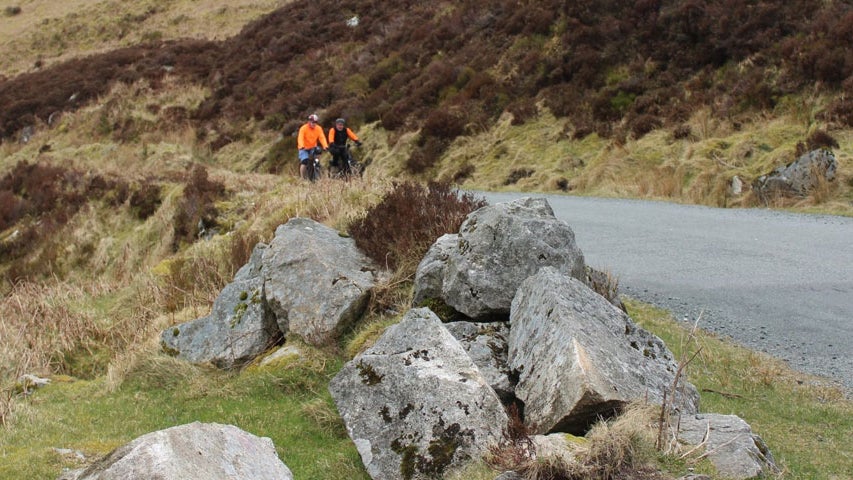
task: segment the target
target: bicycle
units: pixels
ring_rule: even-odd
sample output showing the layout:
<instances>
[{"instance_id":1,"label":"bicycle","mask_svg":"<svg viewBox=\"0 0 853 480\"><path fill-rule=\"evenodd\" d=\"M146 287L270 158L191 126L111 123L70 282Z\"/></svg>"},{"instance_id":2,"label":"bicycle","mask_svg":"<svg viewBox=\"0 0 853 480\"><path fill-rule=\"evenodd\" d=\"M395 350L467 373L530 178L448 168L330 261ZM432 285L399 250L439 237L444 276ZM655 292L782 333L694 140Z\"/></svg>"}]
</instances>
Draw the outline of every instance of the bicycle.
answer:
<instances>
[{"instance_id":1,"label":"bicycle","mask_svg":"<svg viewBox=\"0 0 853 480\"><path fill-rule=\"evenodd\" d=\"M348 142L344 147L343 158L343 166L334 166L336 170L332 174L331 163L330 166L330 175L334 178L343 179L347 180L354 176L363 177L364 165L359 162L353 157L350 144Z\"/></svg>"},{"instance_id":2,"label":"bicycle","mask_svg":"<svg viewBox=\"0 0 853 480\"><path fill-rule=\"evenodd\" d=\"M315 182L321 178L322 172L322 168L319 157L323 150L319 147L315 147L309 151L309 157L306 166L306 174L305 178L313 182Z\"/></svg>"}]
</instances>

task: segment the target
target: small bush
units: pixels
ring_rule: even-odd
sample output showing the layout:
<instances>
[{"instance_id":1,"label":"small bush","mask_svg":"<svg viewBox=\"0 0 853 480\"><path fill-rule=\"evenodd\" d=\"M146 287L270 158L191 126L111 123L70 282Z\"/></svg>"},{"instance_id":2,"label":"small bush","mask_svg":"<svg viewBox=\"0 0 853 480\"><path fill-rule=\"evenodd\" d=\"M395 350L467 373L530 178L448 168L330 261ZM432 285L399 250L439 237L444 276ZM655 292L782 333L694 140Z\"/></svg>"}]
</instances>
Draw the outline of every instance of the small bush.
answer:
<instances>
[{"instance_id":1,"label":"small bush","mask_svg":"<svg viewBox=\"0 0 853 480\"><path fill-rule=\"evenodd\" d=\"M505 180L503 185L512 185L518 182L520 180L532 176L535 172L534 170L522 168L523 169L513 169Z\"/></svg>"},{"instance_id":2,"label":"small bush","mask_svg":"<svg viewBox=\"0 0 853 480\"><path fill-rule=\"evenodd\" d=\"M19 15L22 11L21 7L19 6L8 6L4 8L4 15L9 17Z\"/></svg>"},{"instance_id":3,"label":"small bush","mask_svg":"<svg viewBox=\"0 0 853 480\"><path fill-rule=\"evenodd\" d=\"M433 137L425 137L422 133L418 140L420 145L418 149L414 150L410 156L406 161L406 170L413 174L419 174L427 171L435 165L445 151L448 145L448 141Z\"/></svg>"},{"instance_id":4,"label":"small bush","mask_svg":"<svg viewBox=\"0 0 853 480\"><path fill-rule=\"evenodd\" d=\"M160 194L161 190L160 186L155 184L146 182L133 192L130 197L130 206L137 219L144 220L151 216L157 209L161 202Z\"/></svg>"},{"instance_id":5,"label":"small bush","mask_svg":"<svg viewBox=\"0 0 853 480\"><path fill-rule=\"evenodd\" d=\"M192 243L199 234L201 227L207 228L215 226L218 213L214 203L225 194L225 188L221 183L209 181L206 167L195 163L188 173L183 198L179 204L175 215L173 249L177 252L181 242Z\"/></svg>"},{"instance_id":6,"label":"small bush","mask_svg":"<svg viewBox=\"0 0 853 480\"><path fill-rule=\"evenodd\" d=\"M447 184L431 183L427 187L412 182L396 183L380 203L367 211L366 215L349 226L349 232L360 249L380 264L392 269L405 269L413 274L416 267L434 241L443 234L457 232L467 215L486 204L485 200L476 198L470 194L462 194Z\"/></svg>"},{"instance_id":7,"label":"small bush","mask_svg":"<svg viewBox=\"0 0 853 480\"><path fill-rule=\"evenodd\" d=\"M816 130L808 136L806 143L807 151L812 151L821 148L833 149L834 148L839 148L839 142L824 130Z\"/></svg>"}]
</instances>

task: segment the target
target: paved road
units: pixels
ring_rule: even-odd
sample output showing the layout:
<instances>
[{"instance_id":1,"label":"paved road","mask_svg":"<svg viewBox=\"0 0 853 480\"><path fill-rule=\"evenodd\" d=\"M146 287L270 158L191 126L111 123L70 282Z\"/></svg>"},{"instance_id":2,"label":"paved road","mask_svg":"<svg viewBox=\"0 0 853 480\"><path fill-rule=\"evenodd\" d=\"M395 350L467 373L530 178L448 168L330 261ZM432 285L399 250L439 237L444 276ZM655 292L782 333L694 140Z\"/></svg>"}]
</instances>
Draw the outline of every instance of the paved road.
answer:
<instances>
[{"instance_id":1,"label":"paved road","mask_svg":"<svg viewBox=\"0 0 853 480\"><path fill-rule=\"evenodd\" d=\"M786 360L794 369L835 379L853 391L853 218L797 214L755 209L720 209L645 201L557 196L547 196L557 216L571 225L589 266L610 271L617 276L623 293L671 310L680 319L694 319L702 312L701 328L731 337L739 343ZM492 203L518 198L522 194L488 193L484 196Z\"/></svg>"}]
</instances>

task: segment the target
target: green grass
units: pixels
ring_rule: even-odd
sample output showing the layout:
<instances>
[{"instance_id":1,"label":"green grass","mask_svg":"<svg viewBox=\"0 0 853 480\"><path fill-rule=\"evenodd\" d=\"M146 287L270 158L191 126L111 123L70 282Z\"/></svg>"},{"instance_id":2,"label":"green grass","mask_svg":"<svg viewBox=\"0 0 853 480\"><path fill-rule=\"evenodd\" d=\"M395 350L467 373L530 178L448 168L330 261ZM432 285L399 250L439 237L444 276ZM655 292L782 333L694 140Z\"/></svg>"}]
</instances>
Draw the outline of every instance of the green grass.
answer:
<instances>
[{"instance_id":1,"label":"green grass","mask_svg":"<svg viewBox=\"0 0 853 480\"><path fill-rule=\"evenodd\" d=\"M121 387L111 393L104 379L53 384L33 394L19 410L15 427L0 431L0 479L33 479L56 478L64 467L80 467L75 461L56 454L55 448L75 449L95 458L146 433L195 421L232 424L258 436L270 437L276 446L278 454L298 478L351 479L368 479L356 450L348 438L327 390L328 379L341 367L341 359L311 349L302 363L281 364L269 369L250 369L236 375L197 368L163 357L151 357L135 368Z\"/></svg>"},{"instance_id":2,"label":"green grass","mask_svg":"<svg viewBox=\"0 0 853 480\"><path fill-rule=\"evenodd\" d=\"M684 351L691 355L699 344L703 349L689 367L689 379L701 392L701 411L737 415L746 420L755 432L764 439L785 474L784 478L833 480L847 478L853 470L853 403L843 398L843 392L824 381L791 370L780 360L735 345L711 334L699 331L696 342L686 342L688 330L682 325L676 323L668 312L630 300L627 304L631 316L641 325L662 338L679 359Z\"/></svg>"}]
</instances>

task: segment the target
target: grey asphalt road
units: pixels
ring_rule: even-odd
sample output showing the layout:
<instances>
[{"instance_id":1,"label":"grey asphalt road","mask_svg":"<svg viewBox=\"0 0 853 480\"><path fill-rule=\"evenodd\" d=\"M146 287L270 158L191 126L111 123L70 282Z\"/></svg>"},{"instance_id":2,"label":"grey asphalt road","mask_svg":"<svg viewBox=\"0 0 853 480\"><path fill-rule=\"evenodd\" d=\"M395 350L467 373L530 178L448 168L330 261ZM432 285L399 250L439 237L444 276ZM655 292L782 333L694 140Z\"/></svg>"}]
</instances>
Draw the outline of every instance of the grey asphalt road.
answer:
<instances>
[{"instance_id":1,"label":"grey asphalt road","mask_svg":"<svg viewBox=\"0 0 853 480\"><path fill-rule=\"evenodd\" d=\"M785 360L796 370L830 378L853 390L853 218L798 214L760 209L721 209L647 201L545 195L559 218L571 226L588 265L617 275L622 293L670 310L680 319L692 322L702 313L700 327L732 339L741 344ZM478 193L493 203L531 195L510 193Z\"/></svg>"}]
</instances>

